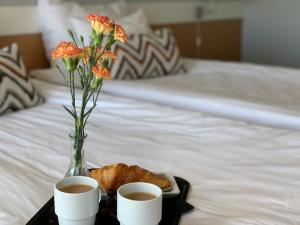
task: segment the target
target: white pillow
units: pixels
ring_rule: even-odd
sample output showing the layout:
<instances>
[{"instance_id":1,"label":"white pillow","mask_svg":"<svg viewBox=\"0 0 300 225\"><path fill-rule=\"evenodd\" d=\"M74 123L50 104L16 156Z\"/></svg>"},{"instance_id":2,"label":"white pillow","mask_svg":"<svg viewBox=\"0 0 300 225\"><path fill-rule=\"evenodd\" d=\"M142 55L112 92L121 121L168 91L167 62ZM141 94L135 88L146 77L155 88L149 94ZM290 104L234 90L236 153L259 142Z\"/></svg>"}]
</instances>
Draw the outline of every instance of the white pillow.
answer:
<instances>
[{"instance_id":1,"label":"white pillow","mask_svg":"<svg viewBox=\"0 0 300 225\"><path fill-rule=\"evenodd\" d=\"M87 46L89 43L91 39L91 33L92 29L90 23L88 23L85 19L81 19L73 17L69 19L71 24L72 30L75 36L77 41L81 40L80 39L79 37L82 35L84 38L84 44ZM80 46L82 45L80 44L79 44Z\"/></svg>"},{"instance_id":2,"label":"white pillow","mask_svg":"<svg viewBox=\"0 0 300 225\"><path fill-rule=\"evenodd\" d=\"M118 19L114 21L119 24L123 27L127 34L132 34L147 33L151 32L151 29L148 23L147 17L142 9L138 9L129 15L125 17ZM85 44L88 44L90 40L91 31L91 27L89 23L86 19L82 19L75 17L74 17L70 19L70 20L72 27L75 32L77 36L77 39L82 34L85 38Z\"/></svg>"},{"instance_id":3,"label":"white pillow","mask_svg":"<svg viewBox=\"0 0 300 225\"><path fill-rule=\"evenodd\" d=\"M149 25L147 17L142 8L138 9L129 15L127 16L116 20L116 23L120 24L124 28L127 33L128 34L147 33L151 32L152 31Z\"/></svg>"},{"instance_id":4,"label":"white pillow","mask_svg":"<svg viewBox=\"0 0 300 225\"><path fill-rule=\"evenodd\" d=\"M71 2L61 3L57 1L54 2L50 0L38 0L38 8L40 20L40 25L42 33L43 40L47 56L50 61L51 59L51 53L55 48L58 42L65 40L70 40L68 35L67 30L70 26L68 18L72 15L81 14L85 12L78 4Z\"/></svg>"},{"instance_id":5,"label":"white pillow","mask_svg":"<svg viewBox=\"0 0 300 225\"><path fill-rule=\"evenodd\" d=\"M51 53L55 48L58 42L65 40L69 40L68 32L67 31L71 26L70 22L70 18L75 16L79 18L84 18L90 13L100 10L99 14L104 10L111 18L115 19L119 17L128 13L128 7L124 1L119 1L109 4L94 4L91 8L91 6L82 7L78 4L74 2L64 2L60 0L38 0L38 8L40 20L40 25L47 57L51 62Z\"/></svg>"},{"instance_id":6,"label":"white pillow","mask_svg":"<svg viewBox=\"0 0 300 225\"><path fill-rule=\"evenodd\" d=\"M108 4L92 4L83 6L83 7L88 13L95 12L101 15L108 16L113 19L115 20L119 18L123 17L129 14L129 11L127 3L123 0L121 0Z\"/></svg>"}]
</instances>

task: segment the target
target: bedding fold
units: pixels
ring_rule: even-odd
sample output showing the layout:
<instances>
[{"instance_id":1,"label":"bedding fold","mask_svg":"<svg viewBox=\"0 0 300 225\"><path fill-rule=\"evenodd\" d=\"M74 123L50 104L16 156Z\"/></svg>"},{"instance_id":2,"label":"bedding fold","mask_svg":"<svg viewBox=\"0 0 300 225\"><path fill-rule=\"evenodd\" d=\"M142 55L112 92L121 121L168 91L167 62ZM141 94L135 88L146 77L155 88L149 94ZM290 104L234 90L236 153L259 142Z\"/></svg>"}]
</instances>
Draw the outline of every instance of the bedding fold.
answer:
<instances>
[{"instance_id":1,"label":"bedding fold","mask_svg":"<svg viewBox=\"0 0 300 225\"><path fill-rule=\"evenodd\" d=\"M107 82L103 87L103 91L112 94L156 103L173 107L207 113L218 116L230 118L263 125L283 127L284 128L300 129L300 71L295 69L280 68L242 63L229 63L214 61L192 60L187 61L188 74L178 74L173 76L151 79L147 79L132 81L124 81L114 80Z\"/></svg>"}]
</instances>

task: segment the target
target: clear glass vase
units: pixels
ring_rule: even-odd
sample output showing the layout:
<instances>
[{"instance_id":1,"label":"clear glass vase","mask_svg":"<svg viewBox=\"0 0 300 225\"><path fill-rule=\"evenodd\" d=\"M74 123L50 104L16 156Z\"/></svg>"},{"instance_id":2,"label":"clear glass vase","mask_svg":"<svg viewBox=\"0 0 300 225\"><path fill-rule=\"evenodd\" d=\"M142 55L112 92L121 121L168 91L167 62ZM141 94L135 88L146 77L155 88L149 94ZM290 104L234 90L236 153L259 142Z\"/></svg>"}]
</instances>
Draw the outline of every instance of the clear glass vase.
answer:
<instances>
[{"instance_id":1,"label":"clear glass vase","mask_svg":"<svg viewBox=\"0 0 300 225\"><path fill-rule=\"evenodd\" d=\"M71 140L71 157L69 167L65 177L78 176L88 176L89 174L88 170L84 156L84 143L87 136L88 135L82 135L70 134L69 136Z\"/></svg>"}]
</instances>

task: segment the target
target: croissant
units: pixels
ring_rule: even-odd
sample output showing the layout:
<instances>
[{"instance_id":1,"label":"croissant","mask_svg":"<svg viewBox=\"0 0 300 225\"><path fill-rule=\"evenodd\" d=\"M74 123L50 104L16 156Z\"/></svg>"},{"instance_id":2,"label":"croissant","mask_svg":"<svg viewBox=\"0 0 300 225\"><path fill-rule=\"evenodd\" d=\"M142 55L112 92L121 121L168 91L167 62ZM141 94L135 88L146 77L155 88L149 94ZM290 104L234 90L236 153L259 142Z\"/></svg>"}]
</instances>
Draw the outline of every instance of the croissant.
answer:
<instances>
[{"instance_id":1,"label":"croissant","mask_svg":"<svg viewBox=\"0 0 300 225\"><path fill-rule=\"evenodd\" d=\"M154 184L158 186L162 189L171 188L171 183L168 179L163 176L155 174L136 165L128 167L128 165L121 163L117 163L119 164L114 164L102 167L94 170L90 172L90 177L91 177L97 180L101 188L107 191L112 190L116 191L120 186L127 183L136 182L145 182Z\"/></svg>"},{"instance_id":2,"label":"croissant","mask_svg":"<svg viewBox=\"0 0 300 225\"><path fill-rule=\"evenodd\" d=\"M151 183L156 185L163 189L169 188L171 185L170 181L168 179L161 175L155 174L151 172L136 165L129 167L129 175L127 178L126 183L135 182L142 182Z\"/></svg>"},{"instance_id":3,"label":"croissant","mask_svg":"<svg viewBox=\"0 0 300 225\"><path fill-rule=\"evenodd\" d=\"M127 175L129 171L129 167L125 164L119 163L118 164L114 164L102 167L102 168L97 169L90 172L90 177L91 177L97 180L101 188L107 191L108 190L116 190L123 184L124 184L127 178Z\"/></svg>"}]
</instances>

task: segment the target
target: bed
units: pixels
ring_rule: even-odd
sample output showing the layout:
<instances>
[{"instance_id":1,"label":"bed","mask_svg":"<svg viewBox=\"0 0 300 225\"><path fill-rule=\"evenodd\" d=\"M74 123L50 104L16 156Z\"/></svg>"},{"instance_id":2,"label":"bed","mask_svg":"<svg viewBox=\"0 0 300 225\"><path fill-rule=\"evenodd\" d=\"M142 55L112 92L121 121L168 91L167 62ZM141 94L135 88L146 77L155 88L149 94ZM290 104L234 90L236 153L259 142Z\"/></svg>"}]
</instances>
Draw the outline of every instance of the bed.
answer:
<instances>
[{"instance_id":1,"label":"bed","mask_svg":"<svg viewBox=\"0 0 300 225\"><path fill-rule=\"evenodd\" d=\"M103 89L106 93L148 101L172 107L207 113L213 115L245 121L251 123L293 129L300 129L299 91L300 87L299 77L300 71L295 69L256 65L243 63L233 63L216 61L194 60L186 59L184 63L189 73L153 79L144 79L127 81L115 80L106 83ZM30 70L49 66L48 61L45 57L45 52L42 52L44 43L48 59L57 42L61 40L67 40L66 29L71 27L76 35L89 33L89 26L84 19L88 11L94 10L114 16L117 22L123 24L131 35L140 35L151 30L146 16L141 9L130 11L126 2L122 1L110 4L105 7L101 3L91 6L77 4L73 2L51 5L49 0L39 0L39 6L43 44L40 34L30 35L20 38L1 38L0 43L9 42L13 40L19 41L20 46L27 55L24 59ZM191 45L193 38L192 27L180 24L171 27L174 31L175 37L178 41L178 48L185 56L185 50L192 52L195 47ZM145 50L137 53L131 50L129 55L136 57L145 64L151 63L150 56ZM211 39L217 41L213 37L207 38L204 31L203 49L212 49L213 43L208 41ZM49 69L48 76L59 77L57 69ZM34 76L43 78L45 71L35 71ZM146 41L142 41L141 47L145 45ZM162 26L154 26L156 30ZM176 40L172 45L177 46ZM224 33L222 29L215 29ZM237 40L232 36L230 40ZM186 33L191 33L187 38ZM167 51L168 55L173 51ZM32 45L37 47L32 49ZM160 56L158 61L163 58Z\"/></svg>"},{"instance_id":2,"label":"bed","mask_svg":"<svg viewBox=\"0 0 300 225\"><path fill-rule=\"evenodd\" d=\"M170 171L175 175L183 177L190 181L192 187L188 201L195 206L195 210L182 218L182 224L187 225L262 224L296 224L300 222L300 172L300 132L252 125L241 122L219 118L196 112L172 108L126 98L103 94L100 100L100 105L91 118L87 131L89 136L86 147L86 156L89 168L116 162L124 162L130 164L137 164L154 171ZM53 183L64 175L68 165L70 149L67 135L73 123L60 105L69 103L68 90L61 86L35 81L39 90L46 98L45 104L26 110L5 115L0 118L0 160L0 176L2 181L0 185L0 225L24 225L53 194Z\"/></svg>"}]
</instances>

